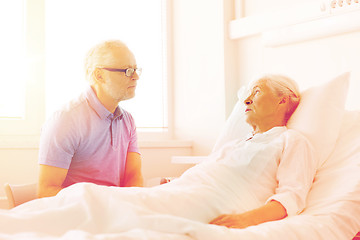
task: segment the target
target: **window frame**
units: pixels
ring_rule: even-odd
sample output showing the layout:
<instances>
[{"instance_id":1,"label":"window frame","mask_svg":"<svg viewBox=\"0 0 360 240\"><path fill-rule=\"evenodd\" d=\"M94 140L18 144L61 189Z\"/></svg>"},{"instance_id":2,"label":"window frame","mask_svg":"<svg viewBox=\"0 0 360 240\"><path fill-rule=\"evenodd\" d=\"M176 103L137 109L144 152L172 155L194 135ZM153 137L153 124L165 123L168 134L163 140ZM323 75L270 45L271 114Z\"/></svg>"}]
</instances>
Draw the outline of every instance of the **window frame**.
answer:
<instances>
[{"instance_id":1,"label":"window frame","mask_svg":"<svg viewBox=\"0 0 360 240\"><path fill-rule=\"evenodd\" d=\"M16 146L33 148L38 141L42 124L45 116L44 106L44 71L45 67L44 50L44 27L42 23L44 22L44 16L43 12L44 0L34 0L29 5L29 1L23 0L24 32L24 55L25 69L22 70L27 72L25 83L25 114L23 118L14 118L0 117L0 148L10 148Z\"/></svg>"},{"instance_id":2,"label":"window frame","mask_svg":"<svg viewBox=\"0 0 360 240\"><path fill-rule=\"evenodd\" d=\"M167 116L167 127L163 128L137 128L138 140L146 142L153 141L174 140L174 122L173 99L174 94L173 87L173 47L173 40L172 23L173 9L172 0L162 0L163 8L162 12L164 21L162 26L164 30L163 33L163 39L165 40L163 43L163 54L164 52L163 60L164 64L163 71L162 75L165 80L166 84L164 84L165 91L166 93L164 97L167 103L165 107L166 107Z\"/></svg>"}]
</instances>

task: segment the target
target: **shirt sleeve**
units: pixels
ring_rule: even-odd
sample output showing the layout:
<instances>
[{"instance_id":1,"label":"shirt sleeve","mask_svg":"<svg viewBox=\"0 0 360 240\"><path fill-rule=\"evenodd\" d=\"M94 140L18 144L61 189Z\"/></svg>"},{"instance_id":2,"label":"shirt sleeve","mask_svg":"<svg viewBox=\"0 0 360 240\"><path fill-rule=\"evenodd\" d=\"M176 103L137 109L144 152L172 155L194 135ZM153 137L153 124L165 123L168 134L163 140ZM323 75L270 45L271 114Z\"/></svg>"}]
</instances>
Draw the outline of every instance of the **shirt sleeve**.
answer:
<instances>
[{"instance_id":1,"label":"shirt sleeve","mask_svg":"<svg viewBox=\"0 0 360 240\"><path fill-rule=\"evenodd\" d=\"M133 118L130 113L127 113L129 121L130 129L130 139L127 152L135 152L140 154L140 152L138 146L137 134L135 122Z\"/></svg>"},{"instance_id":2,"label":"shirt sleeve","mask_svg":"<svg viewBox=\"0 0 360 240\"><path fill-rule=\"evenodd\" d=\"M75 152L75 144L73 124L71 122L67 117L60 113L56 113L47 121L42 128L41 133L39 149L39 159L38 163L40 164L52 166L67 169L69 169L72 158Z\"/></svg>"},{"instance_id":3,"label":"shirt sleeve","mask_svg":"<svg viewBox=\"0 0 360 240\"><path fill-rule=\"evenodd\" d=\"M276 175L278 183L278 186L275 191L275 194L266 201L276 200L281 203L287 211L287 215L290 216L298 214L305 208L306 200L309 191L313 182L317 167L317 159L315 156L313 148L308 140L301 134L293 130L288 130L288 133L285 137L285 143L283 152Z\"/></svg>"}]
</instances>

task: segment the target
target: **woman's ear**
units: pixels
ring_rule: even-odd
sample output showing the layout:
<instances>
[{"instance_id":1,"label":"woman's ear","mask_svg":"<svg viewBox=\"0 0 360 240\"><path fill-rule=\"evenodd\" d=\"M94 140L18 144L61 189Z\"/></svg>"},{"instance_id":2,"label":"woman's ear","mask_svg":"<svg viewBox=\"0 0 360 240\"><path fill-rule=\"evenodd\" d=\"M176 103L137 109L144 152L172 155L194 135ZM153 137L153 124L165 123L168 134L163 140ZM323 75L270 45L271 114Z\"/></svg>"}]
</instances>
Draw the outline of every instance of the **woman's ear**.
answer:
<instances>
[{"instance_id":1,"label":"woman's ear","mask_svg":"<svg viewBox=\"0 0 360 240\"><path fill-rule=\"evenodd\" d=\"M288 96L285 96L281 97L279 104L286 104L288 101L289 96L288 98Z\"/></svg>"}]
</instances>

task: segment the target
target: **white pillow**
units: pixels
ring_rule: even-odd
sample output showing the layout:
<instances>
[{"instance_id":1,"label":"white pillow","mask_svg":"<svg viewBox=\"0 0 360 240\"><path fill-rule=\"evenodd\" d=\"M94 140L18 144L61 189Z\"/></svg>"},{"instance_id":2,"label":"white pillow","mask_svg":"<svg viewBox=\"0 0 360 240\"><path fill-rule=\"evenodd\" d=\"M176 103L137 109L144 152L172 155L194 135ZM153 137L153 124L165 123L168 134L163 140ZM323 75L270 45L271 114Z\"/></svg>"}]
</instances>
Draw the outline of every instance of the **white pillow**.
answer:
<instances>
[{"instance_id":1,"label":"white pillow","mask_svg":"<svg viewBox=\"0 0 360 240\"><path fill-rule=\"evenodd\" d=\"M326 160L331 153L338 137L344 113L344 109L347 93L349 83L350 73L347 72L338 76L330 81L320 85L320 86L310 88L304 91L301 95L301 100L299 106L289 120L287 126L289 128L297 130L304 134L310 141L313 145L319 157L319 167Z\"/></svg>"},{"instance_id":2,"label":"white pillow","mask_svg":"<svg viewBox=\"0 0 360 240\"><path fill-rule=\"evenodd\" d=\"M246 138L250 133L251 135L252 127L246 123L245 118L245 113L246 107L244 103L246 91L246 89L243 85L243 87L239 89L237 93L238 97L238 100L233 109L230 115L226 121L225 125L218 138L214 146L212 151L214 152L220 149L226 143L233 140L238 139L242 139Z\"/></svg>"},{"instance_id":3,"label":"white pillow","mask_svg":"<svg viewBox=\"0 0 360 240\"><path fill-rule=\"evenodd\" d=\"M336 239L351 239L360 229L360 174L360 111L345 112L338 138L332 153L326 161L318 170L316 174L315 180L307 198L307 205L303 213L318 216L322 216L322 222L331 222L335 227L336 232L340 231L345 235Z\"/></svg>"},{"instance_id":4,"label":"white pillow","mask_svg":"<svg viewBox=\"0 0 360 240\"><path fill-rule=\"evenodd\" d=\"M288 122L288 128L297 130L304 134L311 141L319 155L321 165L324 162L331 152L337 139L344 111L344 108L349 82L350 73L345 73L317 87L309 88L302 93L302 98L298 107ZM245 121L245 106L243 102L245 98L245 87L242 87L238 92L239 99L225 124L224 128L219 136L215 145L213 151L219 150L224 144L237 138L245 138L251 133L252 129Z\"/></svg>"}]
</instances>

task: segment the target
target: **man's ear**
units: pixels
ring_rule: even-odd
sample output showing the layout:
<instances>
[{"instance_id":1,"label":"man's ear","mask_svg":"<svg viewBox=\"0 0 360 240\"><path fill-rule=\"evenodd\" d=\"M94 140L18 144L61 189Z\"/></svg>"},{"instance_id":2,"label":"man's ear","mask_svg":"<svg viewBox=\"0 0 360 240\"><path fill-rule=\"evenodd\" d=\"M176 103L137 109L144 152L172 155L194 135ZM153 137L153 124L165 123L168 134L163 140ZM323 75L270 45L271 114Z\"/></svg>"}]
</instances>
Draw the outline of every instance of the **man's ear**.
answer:
<instances>
[{"instance_id":1,"label":"man's ear","mask_svg":"<svg viewBox=\"0 0 360 240\"><path fill-rule=\"evenodd\" d=\"M103 83L104 82L103 71L101 69L97 68L93 71L93 75L95 82L99 83Z\"/></svg>"}]
</instances>

